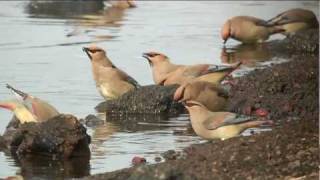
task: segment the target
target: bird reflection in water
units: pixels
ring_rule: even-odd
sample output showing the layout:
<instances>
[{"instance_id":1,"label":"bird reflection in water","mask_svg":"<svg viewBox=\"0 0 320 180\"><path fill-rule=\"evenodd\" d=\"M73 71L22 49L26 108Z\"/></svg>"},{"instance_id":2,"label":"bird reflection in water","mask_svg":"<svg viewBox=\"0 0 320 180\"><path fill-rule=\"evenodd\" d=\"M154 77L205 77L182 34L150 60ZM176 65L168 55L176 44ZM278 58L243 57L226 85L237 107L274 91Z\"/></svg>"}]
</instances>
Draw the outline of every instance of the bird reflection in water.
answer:
<instances>
[{"instance_id":1,"label":"bird reflection in water","mask_svg":"<svg viewBox=\"0 0 320 180\"><path fill-rule=\"evenodd\" d=\"M50 158L52 157L37 155L27 155L29 156L19 157L15 156L13 157L16 164L21 168L20 172L16 173L24 177L24 179L32 179L35 177L41 177L41 179L49 179L53 177L57 179L72 178L77 178L90 175L90 157L74 157L67 159L61 160L57 160Z\"/></svg>"},{"instance_id":2,"label":"bird reflection in water","mask_svg":"<svg viewBox=\"0 0 320 180\"><path fill-rule=\"evenodd\" d=\"M220 56L222 63L227 63L231 64L236 62L241 61L243 65L250 67L254 67L258 65L259 63L270 60L273 57L265 44L261 44L249 45L241 44L231 48L229 48L223 47L221 51L221 56Z\"/></svg>"}]
</instances>

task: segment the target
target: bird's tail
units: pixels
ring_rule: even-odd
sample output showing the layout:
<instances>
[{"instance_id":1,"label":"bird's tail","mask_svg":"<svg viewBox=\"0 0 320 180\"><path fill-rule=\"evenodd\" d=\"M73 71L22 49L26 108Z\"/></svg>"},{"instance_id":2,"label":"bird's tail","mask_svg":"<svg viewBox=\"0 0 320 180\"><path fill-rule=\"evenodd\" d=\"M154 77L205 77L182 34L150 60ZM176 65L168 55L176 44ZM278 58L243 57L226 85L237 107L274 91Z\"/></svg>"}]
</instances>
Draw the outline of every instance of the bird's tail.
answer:
<instances>
[{"instance_id":1,"label":"bird's tail","mask_svg":"<svg viewBox=\"0 0 320 180\"><path fill-rule=\"evenodd\" d=\"M231 72L238 68L242 63L243 62L237 62L237 63L230 65L211 65L206 72L206 74L210 73L219 72Z\"/></svg>"},{"instance_id":2,"label":"bird's tail","mask_svg":"<svg viewBox=\"0 0 320 180\"><path fill-rule=\"evenodd\" d=\"M269 26L273 26L278 24L278 23L282 18L281 19L282 15L281 17L282 14L280 14L266 21L267 25Z\"/></svg>"},{"instance_id":3,"label":"bird's tail","mask_svg":"<svg viewBox=\"0 0 320 180\"><path fill-rule=\"evenodd\" d=\"M267 125L270 126L274 124L273 121L269 120L257 120L253 121L250 121L242 124L240 124L246 128L244 129L249 128L258 127L263 125Z\"/></svg>"},{"instance_id":4,"label":"bird's tail","mask_svg":"<svg viewBox=\"0 0 320 180\"><path fill-rule=\"evenodd\" d=\"M28 97L28 94L19 90L12 87L11 85L7 84L6 83L6 88L10 89L12 92L20 97L24 100L25 99Z\"/></svg>"}]
</instances>

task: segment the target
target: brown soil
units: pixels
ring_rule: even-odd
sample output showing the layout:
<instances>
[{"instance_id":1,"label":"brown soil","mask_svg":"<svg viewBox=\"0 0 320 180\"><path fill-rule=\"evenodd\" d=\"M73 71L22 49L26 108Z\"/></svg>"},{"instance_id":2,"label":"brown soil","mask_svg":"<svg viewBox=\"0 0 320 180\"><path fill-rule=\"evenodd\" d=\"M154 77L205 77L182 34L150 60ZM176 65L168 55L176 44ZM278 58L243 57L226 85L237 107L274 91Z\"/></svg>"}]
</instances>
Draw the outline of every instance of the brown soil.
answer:
<instances>
[{"instance_id":1,"label":"brown soil","mask_svg":"<svg viewBox=\"0 0 320 180\"><path fill-rule=\"evenodd\" d=\"M300 179L318 179L319 174L319 135L318 131L319 121L318 89L319 75L318 71L319 63L318 57L313 55L304 56L304 55L295 56L293 55L290 62L274 65L270 68L256 70L245 76L235 80L235 85L231 90L229 110L235 112L254 115L257 109L265 109L268 113L267 118L275 121L275 126L272 131L265 132L245 137L238 137L223 141L219 140L202 144L194 145L187 148L181 153L173 153L165 162L153 165L143 165L107 173L90 176L84 179L289 179L295 177L300 177Z\"/></svg>"}]
</instances>

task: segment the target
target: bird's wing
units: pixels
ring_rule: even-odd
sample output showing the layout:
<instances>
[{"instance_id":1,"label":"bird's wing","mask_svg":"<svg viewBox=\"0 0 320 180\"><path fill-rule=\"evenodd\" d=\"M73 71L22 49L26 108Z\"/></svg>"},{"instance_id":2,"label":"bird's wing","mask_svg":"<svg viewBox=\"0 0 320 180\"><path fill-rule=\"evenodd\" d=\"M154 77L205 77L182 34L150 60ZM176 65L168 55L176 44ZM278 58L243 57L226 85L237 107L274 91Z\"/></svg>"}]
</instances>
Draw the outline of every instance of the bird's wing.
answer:
<instances>
[{"instance_id":1,"label":"bird's wing","mask_svg":"<svg viewBox=\"0 0 320 180\"><path fill-rule=\"evenodd\" d=\"M209 73L219 72L228 71L232 70L233 68L232 66L222 65L210 65L206 73L206 74Z\"/></svg>"},{"instance_id":2,"label":"bird's wing","mask_svg":"<svg viewBox=\"0 0 320 180\"><path fill-rule=\"evenodd\" d=\"M251 120L252 118L253 117L227 112L214 112L213 115L203 122L204 127L205 127L210 130L213 130L218 128L224 126L235 124L243 123Z\"/></svg>"},{"instance_id":3,"label":"bird's wing","mask_svg":"<svg viewBox=\"0 0 320 180\"><path fill-rule=\"evenodd\" d=\"M117 70L117 73L120 78L125 81L126 81L131 84L136 88L142 87L141 86L136 80L120 69L116 68L113 68Z\"/></svg>"},{"instance_id":4,"label":"bird's wing","mask_svg":"<svg viewBox=\"0 0 320 180\"><path fill-rule=\"evenodd\" d=\"M105 81L111 81L113 79L118 79L124 81L125 81L131 84L136 88L142 87L141 86L138 82L126 73L120 69L111 67L100 67L99 70L99 77L98 82L99 80L102 84Z\"/></svg>"},{"instance_id":5,"label":"bird's wing","mask_svg":"<svg viewBox=\"0 0 320 180\"><path fill-rule=\"evenodd\" d=\"M241 67L239 66L243 63L241 62L237 62L237 63L230 65L218 65L210 64L208 68L207 73L221 72L225 72L227 71L231 72L239 67Z\"/></svg>"},{"instance_id":6,"label":"bird's wing","mask_svg":"<svg viewBox=\"0 0 320 180\"><path fill-rule=\"evenodd\" d=\"M46 120L55 116L59 114L59 112L53 106L46 102L40 99L35 97L33 100L32 105L33 111L35 115L40 119L38 120Z\"/></svg>"},{"instance_id":7,"label":"bird's wing","mask_svg":"<svg viewBox=\"0 0 320 180\"><path fill-rule=\"evenodd\" d=\"M291 11L289 12L284 12L276 16L275 17L268 20L268 24L273 25L282 25L290 23L303 22L310 20L314 17L311 12L306 14L302 13L304 12L295 11Z\"/></svg>"},{"instance_id":8,"label":"bird's wing","mask_svg":"<svg viewBox=\"0 0 320 180\"><path fill-rule=\"evenodd\" d=\"M127 81L131 84L136 88L140 88L141 86L135 79L130 76L128 76L127 79Z\"/></svg>"},{"instance_id":9,"label":"bird's wing","mask_svg":"<svg viewBox=\"0 0 320 180\"><path fill-rule=\"evenodd\" d=\"M207 71L207 70L209 66L208 64L200 64L196 65L193 65L181 67L182 69L183 67L183 75L189 76L193 76L196 77L202 74Z\"/></svg>"}]
</instances>

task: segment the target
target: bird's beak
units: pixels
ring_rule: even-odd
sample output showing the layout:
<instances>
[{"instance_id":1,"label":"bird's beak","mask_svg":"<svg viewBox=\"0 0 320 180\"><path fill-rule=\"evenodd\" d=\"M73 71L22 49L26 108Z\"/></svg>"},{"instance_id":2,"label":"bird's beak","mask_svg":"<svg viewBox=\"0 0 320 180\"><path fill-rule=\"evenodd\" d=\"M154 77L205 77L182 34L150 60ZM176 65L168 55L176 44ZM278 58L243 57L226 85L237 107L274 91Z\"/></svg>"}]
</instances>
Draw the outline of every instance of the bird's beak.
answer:
<instances>
[{"instance_id":1,"label":"bird's beak","mask_svg":"<svg viewBox=\"0 0 320 180\"><path fill-rule=\"evenodd\" d=\"M147 59L150 66L152 66L152 60L151 62L150 57L148 53L144 53L143 52L142 57Z\"/></svg>"},{"instance_id":2,"label":"bird's beak","mask_svg":"<svg viewBox=\"0 0 320 180\"><path fill-rule=\"evenodd\" d=\"M89 48L85 47L82 48L82 49L88 56L91 61L92 57L90 53L88 52L90 52Z\"/></svg>"},{"instance_id":3,"label":"bird's beak","mask_svg":"<svg viewBox=\"0 0 320 180\"><path fill-rule=\"evenodd\" d=\"M149 59L149 54L147 53L143 53L142 56L143 57L147 59L148 61Z\"/></svg>"},{"instance_id":4,"label":"bird's beak","mask_svg":"<svg viewBox=\"0 0 320 180\"><path fill-rule=\"evenodd\" d=\"M29 95L25 93L12 87L11 85L7 84L6 83L6 88L10 89L15 93L22 97L24 99L26 99L28 96Z\"/></svg>"}]
</instances>

